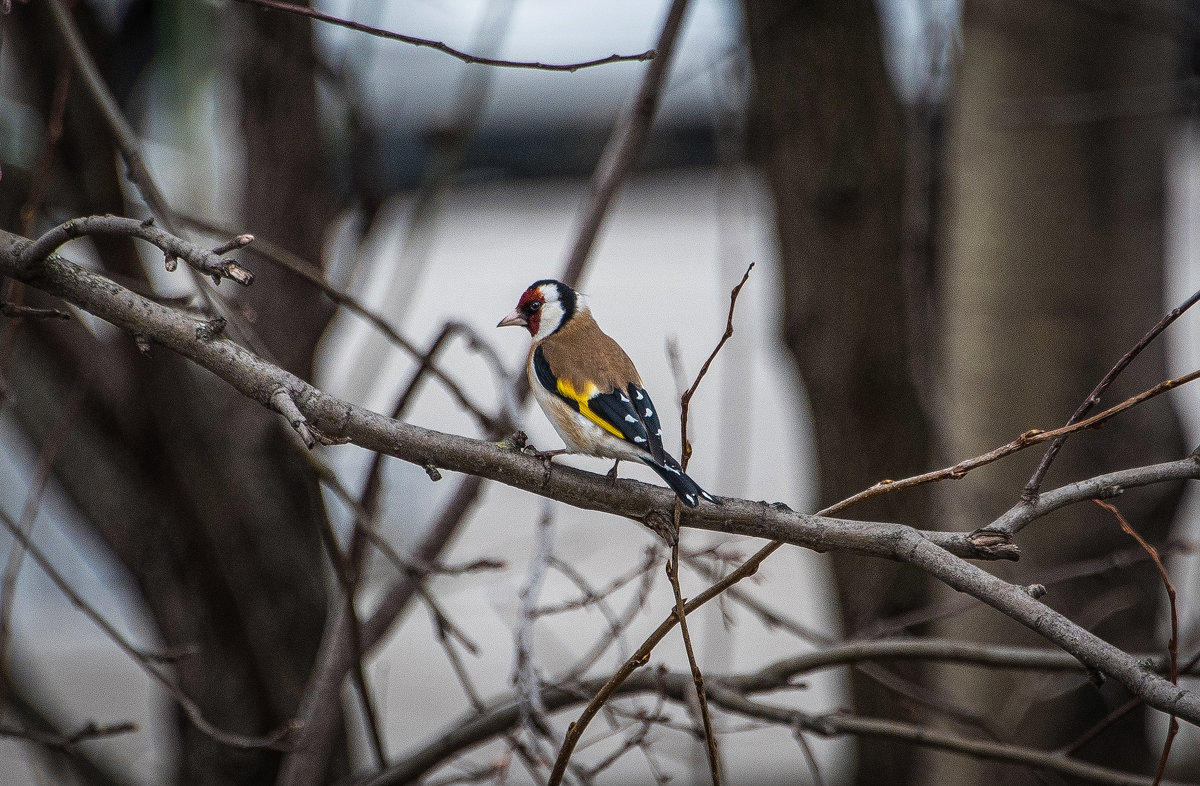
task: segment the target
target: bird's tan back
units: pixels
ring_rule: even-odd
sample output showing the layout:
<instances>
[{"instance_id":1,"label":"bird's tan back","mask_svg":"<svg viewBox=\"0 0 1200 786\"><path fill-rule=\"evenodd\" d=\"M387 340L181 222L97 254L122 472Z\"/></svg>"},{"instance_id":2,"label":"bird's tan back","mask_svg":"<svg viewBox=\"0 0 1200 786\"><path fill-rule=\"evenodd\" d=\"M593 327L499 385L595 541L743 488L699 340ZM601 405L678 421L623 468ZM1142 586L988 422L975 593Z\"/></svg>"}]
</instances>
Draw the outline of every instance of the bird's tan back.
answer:
<instances>
[{"instance_id":1,"label":"bird's tan back","mask_svg":"<svg viewBox=\"0 0 1200 786\"><path fill-rule=\"evenodd\" d=\"M600 392L622 391L629 382L641 387L641 380L632 361L616 342L601 330L589 311L582 309L560 329L536 345L541 347L545 358L555 376L568 382L576 390L583 391L589 382L594 383Z\"/></svg>"}]
</instances>

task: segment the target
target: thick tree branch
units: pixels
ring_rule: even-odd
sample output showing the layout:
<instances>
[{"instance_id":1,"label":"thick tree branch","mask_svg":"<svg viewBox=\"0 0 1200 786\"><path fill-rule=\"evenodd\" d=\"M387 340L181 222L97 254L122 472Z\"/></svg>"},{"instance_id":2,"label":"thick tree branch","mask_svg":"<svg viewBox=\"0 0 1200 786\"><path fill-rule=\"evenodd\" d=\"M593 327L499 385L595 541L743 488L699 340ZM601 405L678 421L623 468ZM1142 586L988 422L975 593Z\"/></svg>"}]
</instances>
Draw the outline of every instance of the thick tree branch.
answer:
<instances>
[{"instance_id":1,"label":"thick tree branch","mask_svg":"<svg viewBox=\"0 0 1200 786\"><path fill-rule=\"evenodd\" d=\"M623 478L611 486L602 476L557 466L547 481L542 462L488 442L440 433L390 419L328 395L225 338L198 335L196 318L144 298L57 255L30 270L23 262L31 241L0 231L0 272L67 300L109 322L180 353L219 376L249 398L267 407L278 390L285 389L309 423L322 433L414 463L491 479L581 508L600 510L640 521L670 516L675 496L668 490ZM1152 706L1200 725L1200 697L1146 671L1138 660L1086 631L1032 597L1025 589L1006 582L953 555L950 550L973 554L965 537L922 532L904 525L843 520L799 514L782 505L727 498L722 506L703 505L682 514L684 526L782 541L819 551L839 550L901 561L917 566L957 590L971 594L1032 629L1098 671L1114 677ZM366 621L365 637L369 642L372 620ZM1076 425L1083 427L1103 414Z\"/></svg>"}]
</instances>

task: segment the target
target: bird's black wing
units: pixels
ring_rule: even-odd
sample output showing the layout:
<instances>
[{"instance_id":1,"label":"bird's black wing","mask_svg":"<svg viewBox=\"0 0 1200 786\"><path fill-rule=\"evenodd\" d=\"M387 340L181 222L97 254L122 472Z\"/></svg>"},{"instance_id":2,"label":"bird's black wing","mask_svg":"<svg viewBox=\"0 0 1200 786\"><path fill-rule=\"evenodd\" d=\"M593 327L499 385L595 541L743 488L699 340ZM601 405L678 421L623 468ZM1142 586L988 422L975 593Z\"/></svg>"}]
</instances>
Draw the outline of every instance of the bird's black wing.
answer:
<instances>
[{"instance_id":1,"label":"bird's black wing","mask_svg":"<svg viewBox=\"0 0 1200 786\"><path fill-rule=\"evenodd\" d=\"M662 442L661 426L657 412L647 393L641 388L629 383L625 391L616 390L608 393L600 393L591 397L588 403L592 411L617 428L625 439L646 450L655 461L662 464L665 453Z\"/></svg>"}]
</instances>

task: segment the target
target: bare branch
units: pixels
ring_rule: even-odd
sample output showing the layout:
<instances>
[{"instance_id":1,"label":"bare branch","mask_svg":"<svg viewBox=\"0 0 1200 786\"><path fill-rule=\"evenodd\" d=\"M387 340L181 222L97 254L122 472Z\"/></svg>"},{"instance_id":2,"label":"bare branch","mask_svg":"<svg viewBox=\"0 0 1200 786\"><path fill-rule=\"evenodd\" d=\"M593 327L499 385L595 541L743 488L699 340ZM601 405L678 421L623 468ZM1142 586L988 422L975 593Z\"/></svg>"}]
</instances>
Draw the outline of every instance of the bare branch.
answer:
<instances>
[{"instance_id":1,"label":"bare branch","mask_svg":"<svg viewBox=\"0 0 1200 786\"><path fill-rule=\"evenodd\" d=\"M671 557L665 568L674 597L674 611L684 645L699 713L711 779L713 786L721 786L723 780L719 750L710 712L705 680L696 658L687 620L687 614L679 580L679 539L678 534L671 546ZM585 724L576 723L571 726L559 758L565 764L570 756L573 744L579 739L575 732L581 735ZM556 778L552 772L549 786L557 786L562 777ZM681 506L677 500L675 513L678 518Z\"/></svg>"},{"instance_id":2,"label":"bare branch","mask_svg":"<svg viewBox=\"0 0 1200 786\"><path fill-rule=\"evenodd\" d=\"M68 55L81 79L88 95L99 111L126 163L128 177L138 190L151 212L167 230L174 231L172 215L166 199L145 162L137 135L125 117L85 44L82 35L62 0L46 0L55 26L62 39Z\"/></svg>"},{"instance_id":3,"label":"bare branch","mask_svg":"<svg viewBox=\"0 0 1200 786\"><path fill-rule=\"evenodd\" d=\"M1040 493L1035 500L1022 501L991 523L972 534L983 533L992 533L1007 539L1019 532L1030 522L1068 505L1096 498L1107 499L1121 495L1125 489L1163 482L1197 478L1197 469L1200 465L1200 455L1194 454L1183 459L1147 466L1117 471L1068 484L1051 491Z\"/></svg>"},{"instance_id":4,"label":"bare branch","mask_svg":"<svg viewBox=\"0 0 1200 786\"><path fill-rule=\"evenodd\" d=\"M904 741L922 746L952 751L980 758L1020 764L1085 779L1093 782L1126 786L1145 786L1153 782L1144 776L1118 771L1069 758L1057 752L1045 752L1017 745L966 738L915 724L837 713L815 716L788 709L755 702L715 684L712 690L713 701L726 709L748 716L808 730L823 736L835 736L850 734L866 737L881 737Z\"/></svg>"},{"instance_id":5,"label":"bare branch","mask_svg":"<svg viewBox=\"0 0 1200 786\"><path fill-rule=\"evenodd\" d=\"M550 64L526 61L513 61L477 56L458 50L442 42L407 35L328 15L305 7L272 0L236 0L243 3L267 9L300 15L322 22L365 33L385 39L394 40L420 47L432 48L468 63L499 67L566 72L572 72L591 67L622 62L640 62L655 58L655 51L651 50L633 55L614 54L593 60L563 64Z\"/></svg>"},{"instance_id":6,"label":"bare branch","mask_svg":"<svg viewBox=\"0 0 1200 786\"><path fill-rule=\"evenodd\" d=\"M150 677L165 688L196 728L221 744L243 749L264 748L282 750L284 741L294 730L291 723L287 723L266 736L256 737L234 733L216 727L205 718L199 705L182 691L174 681L164 674L90 604L75 591L38 548L4 512L0 509L0 522L42 569L63 594L95 624Z\"/></svg>"},{"instance_id":7,"label":"bare branch","mask_svg":"<svg viewBox=\"0 0 1200 786\"><path fill-rule=\"evenodd\" d=\"M139 296L60 257L52 257L30 272L19 263L30 241L0 231L0 270L43 290L65 298L123 329L144 335L207 368L253 400L269 406L271 395L281 386L291 390L298 408L319 431L421 466L434 459L441 469L472 474L464 485L473 485L486 477L579 507L602 510L640 521L670 515L675 497L669 490L624 479L610 485L603 477L561 466L547 483L540 460L499 449L494 443L444 434L395 421L331 397L221 336L209 341L197 341L195 318ZM1155 707L1200 725L1200 697L1145 672L1140 662L1035 600L1025 589L1003 581L958 558L938 544L970 554L971 550L961 535L945 537L896 524L860 522L799 514L782 505L729 499L721 506L704 505L682 513L683 525L775 540L733 573L686 604L689 613L751 573L784 541L821 551L841 550L909 563L958 590L979 598L1120 682ZM389 625L397 606L386 598L364 628L364 647L371 647L373 623ZM1133 405L1128 402L1069 428L1083 428ZM1180 383L1184 378L1161 384L1130 401L1139 401ZM674 614L651 636L656 643L674 624ZM412 591L398 591L397 601L402 609ZM421 559L434 560L436 552Z\"/></svg>"},{"instance_id":8,"label":"bare branch","mask_svg":"<svg viewBox=\"0 0 1200 786\"><path fill-rule=\"evenodd\" d=\"M137 726L133 722L127 721L111 724L100 724L90 721L75 731L65 735L54 734L0 724L0 737L26 740L33 743L58 750L68 751L83 742L131 733L137 731Z\"/></svg>"},{"instance_id":9,"label":"bare branch","mask_svg":"<svg viewBox=\"0 0 1200 786\"><path fill-rule=\"evenodd\" d=\"M60 319L67 320L71 319L71 314L62 310L30 307L5 301L0 303L0 314L11 319L27 318L42 319Z\"/></svg>"},{"instance_id":10,"label":"bare branch","mask_svg":"<svg viewBox=\"0 0 1200 786\"><path fill-rule=\"evenodd\" d=\"M887 737L987 758L1025 764L1065 774L1092 778L1104 783L1149 784L1150 779L1076 761L1063 754L933 732L926 727L837 713L816 716L750 703L746 696L786 688L797 676L808 671L872 659L904 658L943 660L994 668L1084 672L1077 660L1064 653L1041 649L987 646L966 642L924 639L850 643L780 661L755 672L738 675L709 675L710 695L715 704L750 717L760 717L827 736L846 734ZM378 786L412 782L460 751L514 727L520 721L516 696L506 695L489 702L484 713L471 715L451 724L448 731L427 746L404 756L378 776L364 781L360 786ZM633 675L615 691L619 696L656 692L683 704L693 689L691 674L650 668ZM581 695L600 690L601 680L589 680L574 690L547 686L542 699L551 712L581 703Z\"/></svg>"},{"instance_id":11,"label":"bare branch","mask_svg":"<svg viewBox=\"0 0 1200 786\"><path fill-rule=\"evenodd\" d=\"M421 363L414 382L426 373L440 382L461 407L473 415L482 428L486 430L515 428L515 419L507 400L503 399L506 406L500 417L494 417L484 412L474 404L458 384L433 362L442 345L436 338L429 350L422 351L386 319L359 300L329 284L317 265L269 241L255 240L254 252L257 257L292 272L319 289L334 302L368 322L388 340ZM447 323L438 337L443 341L456 334L464 335L471 348L479 352L501 377L506 372L493 348L468 326L460 322ZM187 225L213 235L229 234L228 230L191 216L181 216L180 220Z\"/></svg>"},{"instance_id":12,"label":"bare branch","mask_svg":"<svg viewBox=\"0 0 1200 786\"><path fill-rule=\"evenodd\" d=\"M1115 506L1096 498L1093 502L1114 516L1124 532L1132 537L1147 553L1155 564L1168 596L1171 625L1171 635L1168 645L1169 677L1173 683L1178 684L1179 676L1178 654L1179 620L1176 592L1168 573L1156 549L1135 530ZM1177 718L1172 714L1169 719L1168 730L1153 781L1156 786L1161 782L1173 743L1179 727Z\"/></svg>"},{"instance_id":13,"label":"bare branch","mask_svg":"<svg viewBox=\"0 0 1200 786\"><path fill-rule=\"evenodd\" d=\"M200 273L210 277L217 283L224 277L248 287L253 281L254 275L234 260L222 259L216 250L209 251L158 228L152 222L107 215L73 218L48 231L31 244L24 252L21 262L25 267L33 268L70 240L89 235L112 235L137 237L152 243L164 252L168 270L172 270L173 260L182 258Z\"/></svg>"},{"instance_id":14,"label":"bare branch","mask_svg":"<svg viewBox=\"0 0 1200 786\"><path fill-rule=\"evenodd\" d=\"M1196 291L1179 306L1169 312L1140 339L1105 375L1074 412L1065 425L1070 425L1080 420L1095 406L1099 403L1101 396L1130 363L1159 335L1180 316L1200 300L1200 291ZM1046 452L1022 492L1022 500L1029 501L1035 499L1040 490L1041 484L1052 463L1066 440L1067 434L1055 439Z\"/></svg>"},{"instance_id":15,"label":"bare branch","mask_svg":"<svg viewBox=\"0 0 1200 786\"><path fill-rule=\"evenodd\" d=\"M30 486L18 525L19 529L27 538L31 537L33 529L57 454L73 431L73 424L82 405L91 380L91 369L85 369L77 377L65 401L52 429L40 447L35 464ZM15 543L9 553L0 584L0 668L8 672L8 655L12 616L16 598L17 581L24 559L25 551L20 543Z\"/></svg>"},{"instance_id":16,"label":"bare branch","mask_svg":"<svg viewBox=\"0 0 1200 786\"><path fill-rule=\"evenodd\" d=\"M1089 418L1049 431L1034 429L1026 431L1010 442L979 456L959 462L949 467L899 480L884 480L826 509L823 513L839 512L859 502L897 490L949 479L960 479L976 468L994 462L1033 445L1087 429L1096 428L1117 415L1150 399L1200 378L1200 369L1177 378L1166 380L1120 403ZM981 558L1018 559L1019 552L1009 539L1002 537L998 540L983 536L1005 535L990 525L968 535L970 546L978 551L974 556Z\"/></svg>"},{"instance_id":17,"label":"bare branch","mask_svg":"<svg viewBox=\"0 0 1200 786\"><path fill-rule=\"evenodd\" d=\"M726 343L732 336L734 331L733 320L737 299L756 263L752 262L747 268L741 280L730 292L730 303L725 330L717 344L703 364L693 383L680 397L681 415L681 466L686 470L691 454L691 447L687 437L687 426L690 403L700 384L706 375L712 363Z\"/></svg>"}]
</instances>

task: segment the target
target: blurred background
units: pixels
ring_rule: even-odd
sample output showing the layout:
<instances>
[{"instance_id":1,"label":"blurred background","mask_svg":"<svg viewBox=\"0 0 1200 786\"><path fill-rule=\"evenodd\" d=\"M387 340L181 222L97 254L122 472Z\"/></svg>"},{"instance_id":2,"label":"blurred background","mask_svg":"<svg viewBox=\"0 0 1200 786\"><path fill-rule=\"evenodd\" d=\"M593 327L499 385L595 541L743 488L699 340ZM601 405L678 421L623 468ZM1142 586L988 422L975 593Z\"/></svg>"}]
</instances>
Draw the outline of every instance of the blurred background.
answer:
<instances>
[{"instance_id":1,"label":"blurred background","mask_svg":"<svg viewBox=\"0 0 1200 786\"><path fill-rule=\"evenodd\" d=\"M1200 137L1195 110L1199 5L1158 0L878 0L695 0L689 5L650 136L608 214L579 282L601 326L631 354L663 413L668 446L678 454L678 400L723 332L731 287L755 264L736 309L735 331L690 407L691 473L708 491L815 511L883 478L900 478L983 453L1028 429L1060 426L1109 368L1167 311L1200 287ZM364 665L387 761L405 760L497 695L610 674L673 607L661 540L636 523L553 505L507 487L443 477L345 445L301 452L279 418L171 353L76 312L74 321L6 320L0 333L0 512L26 529L68 582L140 651L168 656L166 669L216 727L261 736L296 714L341 590L321 534L327 530L353 561L358 613L368 618L398 579L396 565L353 534L357 509L397 553L423 555L431 530L449 531L436 572L373 646ZM244 231L257 240L237 257L258 276L247 291L215 291L239 341L334 395L439 431L497 439L519 426L543 450L561 446L541 412L513 400L529 339L494 327L532 280L561 275L599 158L650 65L627 61L567 72L470 65L438 51L235 1L79 0L68 11L136 137L180 234L213 247ZM165 692L4 535L0 635L0 783L275 783L281 754L222 745L194 727ZM907 662L825 670L769 700L813 714L839 710L1077 756L1122 771L1153 773L1166 719L1138 708L1089 733L1130 696L1116 683L1096 689L1083 674L1017 672ZM782 549L736 597L700 610L691 627L705 673L741 673L843 640L922 636L1036 646L1041 639L992 610L963 602L916 571L876 560ZM48 1L17 1L0 20L0 226L31 238L73 215L152 213L67 54ZM571 63L654 48L668 2L521 0L314 2L323 13L505 60ZM1012 582L1046 584L1048 605L1129 652L1162 652L1169 632L1164 594L1152 565L1106 513L1076 505L1022 531L1020 562L984 565ZM1060 775L881 738L824 737L717 712L728 783L1075 783ZM583 740L579 783L705 783L709 774L692 709L648 696L619 699ZM1068 443L1044 487L1183 456L1200 442L1200 401L1185 386ZM1042 452L1035 448L955 482L880 498L845 515L961 532L981 527L1016 503ZM1182 618L1181 661L1197 651L1196 492L1166 483L1127 492L1118 503L1129 522L1168 556ZM575 706L441 762L426 782L545 782L537 762L580 710ZM162 269L161 254L125 238L76 241L65 253L135 290L184 308L213 308L211 285ZM1139 357L1102 400L1105 406L1200 365L1197 316L1187 314ZM313 782L341 782L376 770L368 722L348 681L329 753ZM695 595L761 544L685 530L683 596ZM13 729L68 735L87 724L136 723L135 731L64 747L23 739ZM1200 736L1186 727L1174 745L1168 776L1200 783ZM412 383L420 363L379 321L434 360L476 412L438 379ZM651 663L687 670L675 633L656 649ZM39 293L5 281L5 301L56 306ZM567 457L562 463L604 473L607 461ZM623 464L622 475L657 483L654 474Z\"/></svg>"}]
</instances>

